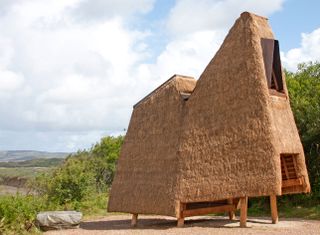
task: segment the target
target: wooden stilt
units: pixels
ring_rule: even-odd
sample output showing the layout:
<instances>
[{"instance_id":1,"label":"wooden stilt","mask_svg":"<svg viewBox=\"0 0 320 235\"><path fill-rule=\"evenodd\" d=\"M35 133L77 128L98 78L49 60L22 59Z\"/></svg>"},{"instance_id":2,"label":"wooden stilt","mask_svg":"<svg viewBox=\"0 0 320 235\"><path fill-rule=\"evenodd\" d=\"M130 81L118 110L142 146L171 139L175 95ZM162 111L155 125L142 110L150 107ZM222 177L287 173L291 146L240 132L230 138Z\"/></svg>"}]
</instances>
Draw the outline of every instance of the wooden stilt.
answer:
<instances>
[{"instance_id":1,"label":"wooden stilt","mask_svg":"<svg viewBox=\"0 0 320 235\"><path fill-rule=\"evenodd\" d=\"M132 214L131 226L134 227L138 226L137 225L138 214Z\"/></svg>"},{"instance_id":2,"label":"wooden stilt","mask_svg":"<svg viewBox=\"0 0 320 235\"><path fill-rule=\"evenodd\" d=\"M228 212L229 218L230 220L234 220L235 218L235 212L234 211L230 211ZM228 204L231 205L233 204L233 199L231 198L229 199L227 199Z\"/></svg>"},{"instance_id":3,"label":"wooden stilt","mask_svg":"<svg viewBox=\"0 0 320 235\"><path fill-rule=\"evenodd\" d=\"M184 218L178 218L177 221L177 227L183 227L184 225Z\"/></svg>"},{"instance_id":4,"label":"wooden stilt","mask_svg":"<svg viewBox=\"0 0 320 235\"><path fill-rule=\"evenodd\" d=\"M277 203L277 199L276 195L271 195L270 198L271 215L272 219L272 223L274 224L278 223L278 216Z\"/></svg>"},{"instance_id":5,"label":"wooden stilt","mask_svg":"<svg viewBox=\"0 0 320 235\"><path fill-rule=\"evenodd\" d=\"M179 202L178 207L179 208L177 220L177 227L183 227L184 225L184 217L183 213L185 209L186 211L186 204L181 202Z\"/></svg>"},{"instance_id":6,"label":"wooden stilt","mask_svg":"<svg viewBox=\"0 0 320 235\"><path fill-rule=\"evenodd\" d=\"M247 216L247 211L248 197L241 197L240 200L240 227L244 228L245 226L246 228Z\"/></svg>"}]
</instances>

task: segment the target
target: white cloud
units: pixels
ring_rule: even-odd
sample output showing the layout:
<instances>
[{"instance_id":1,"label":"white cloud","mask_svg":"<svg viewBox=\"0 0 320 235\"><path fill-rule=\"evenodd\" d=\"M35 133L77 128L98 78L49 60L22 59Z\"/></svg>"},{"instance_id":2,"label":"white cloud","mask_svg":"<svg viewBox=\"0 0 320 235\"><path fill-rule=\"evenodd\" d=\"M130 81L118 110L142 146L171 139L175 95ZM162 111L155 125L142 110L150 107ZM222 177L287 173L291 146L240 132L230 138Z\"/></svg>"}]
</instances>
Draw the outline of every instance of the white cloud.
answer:
<instances>
[{"instance_id":1,"label":"white cloud","mask_svg":"<svg viewBox=\"0 0 320 235\"><path fill-rule=\"evenodd\" d=\"M198 78L219 47L223 39L224 33L219 31L200 31L181 37L174 39L168 43L164 51L158 56L155 64L145 65L144 69L149 69L149 73L146 73L145 76L152 76L156 77L159 81L159 83L164 81L170 77L174 74L179 74L183 75L192 76Z\"/></svg>"},{"instance_id":2,"label":"white cloud","mask_svg":"<svg viewBox=\"0 0 320 235\"><path fill-rule=\"evenodd\" d=\"M244 11L251 11L257 14L267 16L281 9L284 0L278 0L272 1L264 0L260 1L248 0L177 0L168 17L165 24L168 30L171 34L171 40L157 58L156 63L148 66L149 73L146 72L146 67L141 68L146 76L152 75L160 77L162 82L175 73L192 76L198 78L205 67L219 48L228 30L234 22L240 15Z\"/></svg>"},{"instance_id":3,"label":"white cloud","mask_svg":"<svg viewBox=\"0 0 320 235\"><path fill-rule=\"evenodd\" d=\"M1 71L0 69L0 76L1 80L0 87L0 93L5 92L12 92L16 90L21 86L23 82L23 78L22 76L11 71Z\"/></svg>"},{"instance_id":4,"label":"white cloud","mask_svg":"<svg viewBox=\"0 0 320 235\"><path fill-rule=\"evenodd\" d=\"M148 46L148 37L155 37L149 29L140 30L128 28L135 15L141 15L151 11L154 1L143 0L101 1L74 0L58 1L31 0L29 1L16 1L10 5L7 1L5 12L0 13L0 130L0 148L31 148L61 151L89 147L103 135L120 133L127 127L133 105L158 85L176 73L198 77L219 47L230 25L240 14L241 9L245 8L266 15L280 9L282 1L276 0L268 4L264 1L204 1L178 0L166 21L167 27L172 33L164 49L152 59L154 63L146 63L153 51Z\"/></svg>"},{"instance_id":5,"label":"white cloud","mask_svg":"<svg viewBox=\"0 0 320 235\"><path fill-rule=\"evenodd\" d=\"M88 25L76 22L71 14L66 14L69 8L81 3L74 1L45 1L33 0L10 5L10 14L3 14L0 21L1 34L0 39L0 129L4 131L21 135L20 140L27 137L23 133L33 133L34 138L43 138L43 142L29 147L34 148L45 145L49 148L48 141L43 136L47 133L48 138L54 138L60 131L67 148L74 146L75 150L85 143L84 139L88 138L85 146L92 145L92 135L99 139L98 134L117 133L127 127L132 105L144 94L147 86L137 88L136 65L146 58L148 49L144 43L144 38L150 34L144 31L130 30L125 27L124 19L121 15L92 23ZM146 12L151 7L150 3L141 7L141 12ZM5 148L5 142L9 147L12 142L8 137L0 148ZM139 10L138 3L134 9ZM52 140L54 145L59 145Z\"/></svg>"},{"instance_id":6,"label":"white cloud","mask_svg":"<svg viewBox=\"0 0 320 235\"><path fill-rule=\"evenodd\" d=\"M105 20L120 15L130 16L136 13L144 14L148 12L152 9L154 4L154 0L106 0L81 0L78 4L74 5L71 9L69 9L77 20L88 22L88 21Z\"/></svg>"},{"instance_id":7,"label":"white cloud","mask_svg":"<svg viewBox=\"0 0 320 235\"><path fill-rule=\"evenodd\" d=\"M244 11L251 11L257 14L267 16L275 11L280 10L284 0L262 0L258 1L254 0L223 0L225 1L217 0L177 0L175 6L171 9L167 25L172 34L176 35L205 30L214 30L221 29L225 30L229 28L236 18Z\"/></svg>"},{"instance_id":8,"label":"white cloud","mask_svg":"<svg viewBox=\"0 0 320 235\"><path fill-rule=\"evenodd\" d=\"M301 36L302 40L301 41L301 47L292 49L285 53L283 51L281 56L284 67L291 71L295 71L296 70L299 63L312 61L320 61L320 28L317 29L310 33L302 33Z\"/></svg>"}]
</instances>

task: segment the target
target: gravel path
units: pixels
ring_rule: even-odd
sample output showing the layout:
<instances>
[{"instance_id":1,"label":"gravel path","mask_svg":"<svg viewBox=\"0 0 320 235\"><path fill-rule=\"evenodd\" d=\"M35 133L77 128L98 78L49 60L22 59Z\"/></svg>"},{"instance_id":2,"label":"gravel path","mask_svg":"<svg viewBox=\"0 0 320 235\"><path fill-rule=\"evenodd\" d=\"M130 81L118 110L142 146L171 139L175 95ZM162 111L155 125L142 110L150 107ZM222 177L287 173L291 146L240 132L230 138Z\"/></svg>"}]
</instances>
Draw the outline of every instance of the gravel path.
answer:
<instances>
[{"instance_id":1,"label":"gravel path","mask_svg":"<svg viewBox=\"0 0 320 235\"><path fill-rule=\"evenodd\" d=\"M250 234L254 235L259 234L264 234L282 235L286 234L295 235L320 235L320 221L314 220L290 219L280 219L279 224L271 224L270 218L248 218L248 228L239 228L239 220L231 221L225 217L217 216L206 216L187 218L185 222L185 226L182 228L176 228L176 220L170 217L156 216L139 216L137 228L130 228L130 222L131 218L130 215L112 215L100 219L82 222L79 229L75 229L45 232L45 235L89 235L112 234L178 234L186 235L190 234L202 234L229 235Z\"/></svg>"}]
</instances>

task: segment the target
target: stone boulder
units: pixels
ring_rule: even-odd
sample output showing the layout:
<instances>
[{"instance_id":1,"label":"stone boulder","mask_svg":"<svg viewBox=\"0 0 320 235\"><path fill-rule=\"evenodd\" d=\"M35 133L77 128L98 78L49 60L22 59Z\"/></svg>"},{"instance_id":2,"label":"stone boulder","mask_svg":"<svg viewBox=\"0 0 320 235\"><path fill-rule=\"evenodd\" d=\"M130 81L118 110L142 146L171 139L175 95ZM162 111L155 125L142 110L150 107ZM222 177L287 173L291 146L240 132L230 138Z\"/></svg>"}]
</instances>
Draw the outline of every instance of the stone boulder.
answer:
<instances>
[{"instance_id":1,"label":"stone boulder","mask_svg":"<svg viewBox=\"0 0 320 235\"><path fill-rule=\"evenodd\" d=\"M36 223L40 228L40 229L45 231L49 230L66 229L74 228L78 228L82 218L82 214L81 212L73 211L45 211L47 212L42 212L38 213L36 219Z\"/></svg>"}]
</instances>

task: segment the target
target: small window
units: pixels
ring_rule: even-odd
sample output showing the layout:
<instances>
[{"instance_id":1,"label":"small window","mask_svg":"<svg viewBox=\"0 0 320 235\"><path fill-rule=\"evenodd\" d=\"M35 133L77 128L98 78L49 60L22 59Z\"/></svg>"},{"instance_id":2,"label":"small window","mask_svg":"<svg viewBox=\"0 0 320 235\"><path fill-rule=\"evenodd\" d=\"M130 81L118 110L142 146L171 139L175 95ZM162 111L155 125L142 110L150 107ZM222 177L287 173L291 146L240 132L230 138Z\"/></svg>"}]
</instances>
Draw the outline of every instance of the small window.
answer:
<instances>
[{"instance_id":1,"label":"small window","mask_svg":"<svg viewBox=\"0 0 320 235\"><path fill-rule=\"evenodd\" d=\"M287 154L281 154L281 164L282 180L296 179L297 178L296 167L296 162L295 155Z\"/></svg>"},{"instance_id":2,"label":"small window","mask_svg":"<svg viewBox=\"0 0 320 235\"><path fill-rule=\"evenodd\" d=\"M282 93L284 93L283 84L282 73L280 57L279 48L279 44L278 40L268 39L263 39L265 38L261 39L261 43L265 68L266 77L268 85L268 88L272 91L276 91Z\"/></svg>"},{"instance_id":3,"label":"small window","mask_svg":"<svg viewBox=\"0 0 320 235\"><path fill-rule=\"evenodd\" d=\"M296 157L299 155L297 154L282 154L280 155L281 163L282 185L282 188L287 188L299 186L303 184L303 181L301 177L298 177L297 168Z\"/></svg>"}]
</instances>

